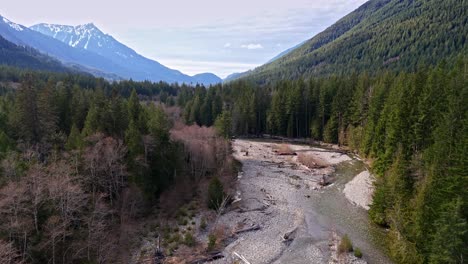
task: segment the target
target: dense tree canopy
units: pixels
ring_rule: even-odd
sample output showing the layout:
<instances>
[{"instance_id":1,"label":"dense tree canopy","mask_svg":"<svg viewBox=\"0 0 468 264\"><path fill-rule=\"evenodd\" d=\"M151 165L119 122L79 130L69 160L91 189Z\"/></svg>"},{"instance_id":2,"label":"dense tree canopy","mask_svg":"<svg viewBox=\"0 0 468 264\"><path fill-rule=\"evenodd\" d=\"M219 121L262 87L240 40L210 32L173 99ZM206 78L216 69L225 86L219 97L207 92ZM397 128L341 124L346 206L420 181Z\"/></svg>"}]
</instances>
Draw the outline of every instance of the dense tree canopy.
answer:
<instances>
[{"instance_id":1,"label":"dense tree canopy","mask_svg":"<svg viewBox=\"0 0 468 264\"><path fill-rule=\"evenodd\" d=\"M372 168L377 177L376 190L370 216L374 222L390 228L389 234L391 254L399 263L460 263L467 258L468 234L466 226L468 217L468 177L467 173L468 83L467 60L460 59L451 66L443 63L431 68L422 68L413 73L401 73L386 72L375 75L365 74L312 78L307 81L282 81L270 86L256 87L245 82L237 82L211 88L209 92L217 95L209 97L200 92L194 100L208 104L212 98L222 98L224 110L209 114L217 119L216 126L224 135L256 135L265 133L290 137L311 137L317 140L345 145L373 161ZM203 122L202 116L206 114L198 104L189 102L186 107L188 121L211 125ZM226 132L227 116L231 119L231 133ZM449 210L454 218L448 219Z\"/></svg>"}]
</instances>

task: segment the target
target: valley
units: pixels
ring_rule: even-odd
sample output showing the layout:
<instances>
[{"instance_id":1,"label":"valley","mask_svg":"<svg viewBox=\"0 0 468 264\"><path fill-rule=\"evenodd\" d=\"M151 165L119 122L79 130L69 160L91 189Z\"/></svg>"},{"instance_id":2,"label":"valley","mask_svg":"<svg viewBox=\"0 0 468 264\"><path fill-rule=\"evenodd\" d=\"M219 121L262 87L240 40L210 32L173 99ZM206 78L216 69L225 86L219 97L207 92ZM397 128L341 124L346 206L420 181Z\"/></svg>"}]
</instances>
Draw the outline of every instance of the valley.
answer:
<instances>
[{"instance_id":1,"label":"valley","mask_svg":"<svg viewBox=\"0 0 468 264\"><path fill-rule=\"evenodd\" d=\"M457 0L368 0L215 1L174 1L143 3L124 1L118 4L92 0L28 2L21 0L2 3L0 22L0 264L382 264L464 264L468 258L468 2Z\"/></svg>"}]
</instances>

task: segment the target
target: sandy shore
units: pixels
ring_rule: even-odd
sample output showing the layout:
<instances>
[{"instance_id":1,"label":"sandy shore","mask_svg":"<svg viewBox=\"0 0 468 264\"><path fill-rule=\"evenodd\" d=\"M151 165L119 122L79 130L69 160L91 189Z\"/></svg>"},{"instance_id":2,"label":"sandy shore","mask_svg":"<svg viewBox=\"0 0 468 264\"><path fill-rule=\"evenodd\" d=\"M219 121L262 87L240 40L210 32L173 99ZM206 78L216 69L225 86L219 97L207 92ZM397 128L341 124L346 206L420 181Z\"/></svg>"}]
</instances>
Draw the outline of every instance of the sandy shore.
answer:
<instances>
[{"instance_id":1,"label":"sandy shore","mask_svg":"<svg viewBox=\"0 0 468 264\"><path fill-rule=\"evenodd\" d=\"M372 197L374 189L373 181L374 183L374 178L368 171L364 171L359 174L352 180L345 185L343 192L348 200L357 205L367 210L371 208L368 206L372 204Z\"/></svg>"},{"instance_id":2,"label":"sandy shore","mask_svg":"<svg viewBox=\"0 0 468 264\"><path fill-rule=\"evenodd\" d=\"M224 249L223 254L226 257L211 263L243 263L242 258L252 264L275 263L330 263L335 250L329 245L333 242L323 239L318 239L310 234L310 229L307 225L304 209L309 201L311 192L319 192L322 187L319 183L323 176L332 174L335 170L331 165L352 159L348 156L338 152L328 152L320 149L297 145L289 145L292 150L314 156L316 158L326 162L329 166L318 168L309 168L299 163L296 156L278 155L275 151L279 146L274 143L260 142L244 140L235 140L233 143L234 155L243 165L242 171L239 175L238 186L238 196L240 200L232 205L227 213L221 216L218 221L219 225L225 226L226 231L234 233L238 230L258 226L259 230L237 234L237 238Z\"/></svg>"}]
</instances>

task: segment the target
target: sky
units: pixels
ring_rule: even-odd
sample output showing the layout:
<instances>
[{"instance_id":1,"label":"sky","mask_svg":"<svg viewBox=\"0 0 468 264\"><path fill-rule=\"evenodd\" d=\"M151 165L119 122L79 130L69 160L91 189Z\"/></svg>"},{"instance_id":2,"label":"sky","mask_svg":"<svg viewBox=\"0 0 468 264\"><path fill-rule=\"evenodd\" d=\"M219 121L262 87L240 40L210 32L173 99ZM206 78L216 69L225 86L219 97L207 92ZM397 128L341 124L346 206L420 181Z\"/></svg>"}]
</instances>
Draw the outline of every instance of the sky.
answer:
<instances>
[{"instance_id":1,"label":"sky","mask_svg":"<svg viewBox=\"0 0 468 264\"><path fill-rule=\"evenodd\" d=\"M164 65L191 75L206 72L212 72L223 78L232 73L245 71L260 66L281 52L302 42L309 39L361 5L368 0L217 0L98 0L76 0L72 1L62 0L16 0L3 2L0 7L0 14L14 22L27 26L42 23L74 25L93 23L103 31L146 57L156 60Z\"/></svg>"}]
</instances>

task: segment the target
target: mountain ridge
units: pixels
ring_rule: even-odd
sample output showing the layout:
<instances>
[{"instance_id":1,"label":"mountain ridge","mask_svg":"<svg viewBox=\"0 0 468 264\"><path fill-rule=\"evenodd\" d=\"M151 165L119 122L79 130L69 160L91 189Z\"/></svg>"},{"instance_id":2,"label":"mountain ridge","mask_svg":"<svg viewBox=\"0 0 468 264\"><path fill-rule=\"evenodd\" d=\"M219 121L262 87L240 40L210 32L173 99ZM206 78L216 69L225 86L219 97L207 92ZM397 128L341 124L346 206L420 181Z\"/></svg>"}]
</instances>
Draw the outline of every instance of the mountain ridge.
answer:
<instances>
[{"instance_id":1,"label":"mountain ridge","mask_svg":"<svg viewBox=\"0 0 468 264\"><path fill-rule=\"evenodd\" d=\"M274 82L285 79L294 79L315 77L336 74L349 74L353 72L376 72L382 70L406 70L413 71L420 65L433 65L443 58L453 58L466 50L466 37L468 33L468 6L460 1L450 0L441 2L434 0L370 0L300 46L289 53L271 62L258 67L243 78L252 80L258 83L265 83Z\"/></svg>"},{"instance_id":2,"label":"mountain ridge","mask_svg":"<svg viewBox=\"0 0 468 264\"><path fill-rule=\"evenodd\" d=\"M17 45L11 42L0 36L0 65L6 65L14 67L25 68L35 70L51 71L60 72L72 72L72 69L64 65L57 60L48 56L42 54L36 50L29 48Z\"/></svg>"},{"instance_id":3,"label":"mountain ridge","mask_svg":"<svg viewBox=\"0 0 468 264\"><path fill-rule=\"evenodd\" d=\"M110 35L105 33L92 23L74 26L56 24L40 23L30 27L31 29L53 38L75 48L80 48L97 54L109 60L118 65L124 65L127 69L132 79L139 80L147 80L156 81L163 80L169 82L175 82L213 84L214 80L211 76L200 75L194 78L183 73L177 70L171 69L163 65L156 61L147 58L139 54L134 50L118 41ZM205 76L209 79L203 79Z\"/></svg>"},{"instance_id":4,"label":"mountain ridge","mask_svg":"<svg viewBox=\"0 0 468 264\"><path fill-rule=\"evenodd\" d=\"M63 64L92 74L96 76L112 80L129 79L144 81L164 81L169 83L204 84L213 84L217 81L210 75L199 75L195 78L165 66L156 61L149 59L137 53L132 49L119 42L110 35L103 33L93 22L77 26L73 26L41 23L29 28L11 21L0 15L0 36L16 45L33 48L45 55L58 60Z\"/></svg>"}]
</instances>

